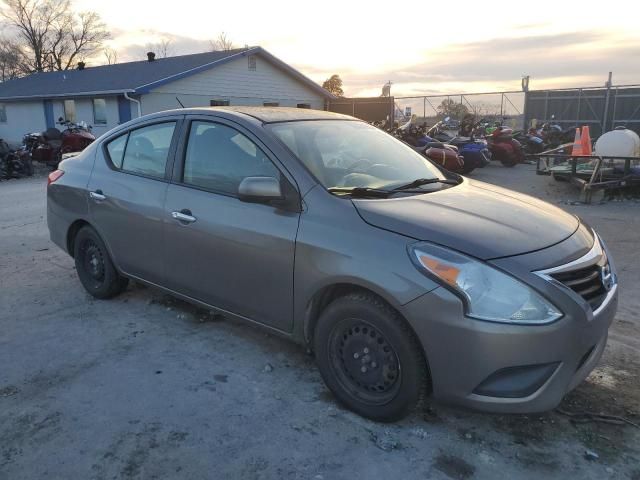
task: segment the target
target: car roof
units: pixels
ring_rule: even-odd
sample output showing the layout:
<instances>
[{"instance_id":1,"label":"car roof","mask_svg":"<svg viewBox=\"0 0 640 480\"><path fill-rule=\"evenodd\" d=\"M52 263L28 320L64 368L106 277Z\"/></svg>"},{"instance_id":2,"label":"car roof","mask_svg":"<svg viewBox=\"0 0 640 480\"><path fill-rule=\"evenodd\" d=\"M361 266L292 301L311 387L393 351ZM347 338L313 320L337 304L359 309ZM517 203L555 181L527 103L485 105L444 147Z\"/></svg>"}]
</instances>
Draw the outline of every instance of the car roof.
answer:
<instances>
[{"instance_id":1,"label":"car roof","mask_svg":"<svg viewBox=\"0 0 640 480\"><path fill-rule=\"evenodd\" d=\"M159 112L155 116L160 116L168 114L203 114L217 112L233 114L243 114L254 118L264 123L271 123L310 120L359 120L353 117L327 111L290 107L263 107L241 106L224 106L220 107L199 107L171 110L163 112Z\"/></svg>"}]
</instances>

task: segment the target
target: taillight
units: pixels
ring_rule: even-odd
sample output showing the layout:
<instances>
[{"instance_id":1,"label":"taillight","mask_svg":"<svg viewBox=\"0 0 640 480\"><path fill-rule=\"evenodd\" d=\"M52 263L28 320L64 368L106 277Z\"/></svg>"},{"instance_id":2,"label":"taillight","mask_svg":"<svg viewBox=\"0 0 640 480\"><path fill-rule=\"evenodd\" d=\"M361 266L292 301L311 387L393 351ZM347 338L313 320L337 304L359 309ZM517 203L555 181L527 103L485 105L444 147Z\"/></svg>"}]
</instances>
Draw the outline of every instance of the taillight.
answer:
<instances>
[{"instance_id":1,"label":"taillight","mask_svg":"<svg viewBox=\"0 0 640 480\"><path fill-rule=\"evenodd\" d=\"M48 179L47 186L48 186L55 182L64 175L64 171L60 170L54 170L48 175Z\"/></svg>"}]
</instances>

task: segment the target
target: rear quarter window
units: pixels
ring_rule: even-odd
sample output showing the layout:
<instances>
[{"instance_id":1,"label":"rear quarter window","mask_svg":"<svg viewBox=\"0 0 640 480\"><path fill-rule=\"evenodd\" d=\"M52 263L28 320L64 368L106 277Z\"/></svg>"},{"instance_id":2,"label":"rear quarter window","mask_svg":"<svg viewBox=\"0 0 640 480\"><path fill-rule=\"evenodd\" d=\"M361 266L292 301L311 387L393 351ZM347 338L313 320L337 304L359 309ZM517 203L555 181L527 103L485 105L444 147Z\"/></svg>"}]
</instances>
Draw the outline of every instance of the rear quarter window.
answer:
<instances>
[{"instance_id":1,"label":"rear quarter window","mask_svg":"<svg viewBox=\"0 0 640 480\"><path fill-rule=\"evenodd\" d=\"M122 168L122 163L124 155L125 148L128 136L128 134L125 134L109 142L107 146L107 150L111 161L114 166L119 169Z\"/></svg>"}]
</instances>

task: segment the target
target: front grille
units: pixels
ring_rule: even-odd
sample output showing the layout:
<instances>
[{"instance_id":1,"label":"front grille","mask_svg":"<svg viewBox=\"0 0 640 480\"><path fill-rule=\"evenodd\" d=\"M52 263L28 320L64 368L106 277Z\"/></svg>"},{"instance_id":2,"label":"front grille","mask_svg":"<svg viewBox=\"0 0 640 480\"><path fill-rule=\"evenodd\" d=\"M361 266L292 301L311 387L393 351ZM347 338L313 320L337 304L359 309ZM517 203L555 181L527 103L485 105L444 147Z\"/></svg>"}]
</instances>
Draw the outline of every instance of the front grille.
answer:
<instances>
[{"instance_id":1,"label":"front grille","mask_svg":"<svg viewBox=\"0 0 640 480\"><path fill-rule=\"evenodd\" d=\"M602 281L601 268L599 265L595 264L590 266L576 270L566 272L552 273L551 277L565 285L584 298L590 305L594 312L603 302L607 293Z\"/></svg>"}]
</instances>

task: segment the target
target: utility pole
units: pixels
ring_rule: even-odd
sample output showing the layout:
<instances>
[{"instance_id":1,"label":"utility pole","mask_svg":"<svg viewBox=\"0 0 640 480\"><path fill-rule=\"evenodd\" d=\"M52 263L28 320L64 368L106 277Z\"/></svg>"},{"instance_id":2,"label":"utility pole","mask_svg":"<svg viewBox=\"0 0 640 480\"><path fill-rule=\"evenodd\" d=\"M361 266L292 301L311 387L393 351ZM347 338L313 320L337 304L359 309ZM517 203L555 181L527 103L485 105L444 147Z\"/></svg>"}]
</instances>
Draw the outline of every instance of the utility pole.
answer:
<instances>
[{"instance_id":1,"label":"utility pole","mask_svg":"<svg viewBox=\"0 0 640 480\"><path fill-rule=\"evenodd\" d=\"M607 81L605 84L606 91L605 98L605 103L602 121L601 126L601 130L602 128L601 135L607 131L607 125L609 108L611 88L612 84L612 72L609 72Z\"/></svg>"}]
</instances>

